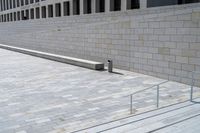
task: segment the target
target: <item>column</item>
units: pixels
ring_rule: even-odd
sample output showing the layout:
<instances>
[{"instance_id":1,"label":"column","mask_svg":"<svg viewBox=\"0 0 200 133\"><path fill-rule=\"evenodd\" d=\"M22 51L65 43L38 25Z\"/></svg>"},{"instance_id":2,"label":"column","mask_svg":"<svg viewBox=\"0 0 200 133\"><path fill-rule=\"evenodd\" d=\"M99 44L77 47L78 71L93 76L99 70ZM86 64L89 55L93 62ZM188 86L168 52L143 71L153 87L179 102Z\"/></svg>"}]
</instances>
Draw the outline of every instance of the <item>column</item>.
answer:
<instances>
[{"instance_id":1,"label":"column","mask_svg":"<svg viewBox=\"0 0 200 133\"><path fill-rule=\"evenodd\" d=\"M73 15L73 0L70 0L70 16Z\"/></svg>"},{"instance_id":2,"label":"column","mask_svg":"<svg viewBox=\"0 0 200 133\"><path fill-rule=\"evenodd\" d=\"M105 12L110 12L110 0L105 0Z\"/></svg>"},{"instance_id":3,"label":"column","mask_svg":"<svg viewBox=\"0 0 200 133\"><path fill-rule=\"evenodd\" d=\"M5 12L6 7L5 9L5 0L3 0L2 4L3 2L3 9Z\"/></svg>"},{"instance_id":4,"label":"column","mask_svg":"<svg viewBox=\"0 0 200 133\"><path fill-rule=\"evenodd\" d=\"M92 4L91 3L92 9L92 13L96 13L96 0L91 0Z\"/></svg>"},{"instance_id":5,"label":"column","mask_svg":"<svg viewBox=\"0 0 200 133\"><path fill-rule=\"evenodd\" d=\"M29 20L31 20L31 9L33 8L29 8Z\"/></svg>"},{"instance_id":6,"label":"column","mask_svg":"<svg viewBox=\"0 0 200 133\"><path fill-rule=\"evenodd\" d=\"M47 4L46 6L46 18L48 18L49 17L48 6Z\"/></svg>"},{"instance_id":7,"label":"column","mask_svg":"<svg viewBox=\"0 0 200 133\"><path fill-rule=\"evenodd\" d=\"M121 11L126 11L127 9L127 0L121 0Z\"/></svg>"},{"instance_id":8,"label":"column","mask_svg":"<svg viewBox=\"0 0 200 133\"><path fill-rule=\"evenodd\" d=\"M61 3L61 17L64 16L64 5L62 0Z\"/></svg>"},{"instance_id":9,"label":"column","mask_svg":"<svg viewBox=\"0 0 200 133\"><path fill-rule=\"evenodd\" d=\"M82 10L84 10L83 5L83 3L84 5L83 0L80 0L80 4L79 2L80 6L79 4L80 8L79 6L80 10L80 15L82 15L84 11Z\"/></svg>"},{"instance_id":10,"label":"column","mask_svg":"<svg viewBox=\"0 0 200 133\"><path fill-rule=\"evenodd\" d=\"M53 3L53 17L56 17L56 12L55 3Z\"/></svg>"},{"instance_id":11,"label":"column","mask_svg":"<svg viewBox=\"0 0 200 133\"><path fill-rule=\"evenodd\" d=\"M40 19L42 19L42 6L38 7L40 8Z\"/></svg>"},{"instance_id":12,"label":"column","mask_svg":"<svg viewBox=\"0 0 200 133\"><path fill-rule=\"evenodd\" d=\"M4 11L4 0L2 0L2 11Z\"/></svg>"},{"instance_id":13,"label":"column","mask_svg":"<svg viewBox=\"0 0 200 133\"><path fill-rule=\"evenodd\" d=\"M140 9L144 9L147 8L147 0L140 0Z\"/></svg>"},{"instance_id":14,"label":"column","mask_svg":"<svg viewBox=\"0 0 200 133\"><path fill-rule=\"evenodd\" d=\"M9 0L5 0L5 10L9 10L7 9L8 5L7 7L8 1ZM6 16L6 18L7 18L7 17Z\"/></svg>"},{"instance_id":15,"label":"column","mask_svg":"<svg viewBox=\"0 0 200 133\"><path fill-rule=\"evenodd\" d=\"M2 11L2 0L0 0L0 11Z\"/></svg>"}]
</instances>

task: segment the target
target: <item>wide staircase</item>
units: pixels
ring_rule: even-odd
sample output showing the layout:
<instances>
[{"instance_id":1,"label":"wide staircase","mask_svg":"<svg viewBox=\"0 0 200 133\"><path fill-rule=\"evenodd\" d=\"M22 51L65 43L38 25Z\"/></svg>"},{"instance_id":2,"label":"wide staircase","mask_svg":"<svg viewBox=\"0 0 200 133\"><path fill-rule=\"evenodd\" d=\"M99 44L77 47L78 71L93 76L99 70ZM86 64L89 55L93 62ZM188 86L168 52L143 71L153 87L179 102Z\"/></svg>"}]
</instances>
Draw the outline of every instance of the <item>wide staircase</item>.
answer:
<instances>
[{"instance_id":1,"label":"wide staircase","mask_svg":"<svg viewBox=\"0 0 200 133\"><path fill-rule=\"evenodd\" d=\"M199 90L199 88L194 87L195 81L194 79L195 75L200 74L200 72L192 72L192 77L193 77L189 94L190 97L187 100L166 106L164 106L160 107L160 87L164 84L168 83L168 81L165 81L134 93L130 94L130 116L105 123L86 128L84 129L78 130L72 133L102 133L100 132L109 133L142 133L157 132L161 133L166 132L172 133L170 132L180 133L184 132L189 133L199 133L200 129L199 125L200 123L200 100L199 95L196 95ZM139 93L143 93L146 91L150 90L156 87L157 92L155 96L156 96L156 104L157 108L152 110L137 114L134 114L133 105L133 100L135 95Z\"/></svg>"},{"instance_id":2,"label":"wide staircase","mask_svg":"<svg viewBox=\"0 0 200 133\"><path fill-rule=\"evenodd\" d=\"M154 132L187 132L192 132L197 133L200 129L200 127L196 125L200 124L200 104L198 103L199 99L199 98L192 102L188 101L158 109L144 113L137 115L135 115L121 119L107 123L106 123L78 131L75 132L80 133L94 133L98 132L113 133L133 133ZM193 123L190 122L192 121Z\"/></svg>"}]
</instances>

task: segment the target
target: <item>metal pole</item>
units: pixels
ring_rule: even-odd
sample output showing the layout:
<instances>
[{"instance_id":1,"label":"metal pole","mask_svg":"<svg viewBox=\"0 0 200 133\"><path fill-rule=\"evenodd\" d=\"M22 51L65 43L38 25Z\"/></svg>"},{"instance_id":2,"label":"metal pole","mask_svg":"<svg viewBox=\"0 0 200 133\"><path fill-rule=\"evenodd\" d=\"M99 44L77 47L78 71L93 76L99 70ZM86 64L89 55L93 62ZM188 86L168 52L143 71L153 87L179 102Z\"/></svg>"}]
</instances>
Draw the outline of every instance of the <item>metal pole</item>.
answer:
<instances>
[{"instance_id":1,"label":"metal pole","mask_svg":"<svg viewBox=\"0 0 200 133\"><path fill-rule=\"evenodd\" d=\"M157 108L159 108L159 85L157 85Z\"/></svg>"},{"instance_id":2,"label":"metal pole","mask_svg":"<svg viewBox=\"0 0 200 133\"><path fill-rule=\"evenodd\" d=\"M192 81L191 86L190 99L191 103L193 100L193 92L194 80L194 73L192 71Z\"/></svg>"},{"instance_id":3,"label":"metal pole","mask_svg":"<svg viewBox=\"0 0 200 133\"><path fill-rule=\"evenodd\" d=\"M132 107L132 97L133 95L131 93L130 98L130 114L134 113L133 112Z\"/></svg>"}]
</instances>

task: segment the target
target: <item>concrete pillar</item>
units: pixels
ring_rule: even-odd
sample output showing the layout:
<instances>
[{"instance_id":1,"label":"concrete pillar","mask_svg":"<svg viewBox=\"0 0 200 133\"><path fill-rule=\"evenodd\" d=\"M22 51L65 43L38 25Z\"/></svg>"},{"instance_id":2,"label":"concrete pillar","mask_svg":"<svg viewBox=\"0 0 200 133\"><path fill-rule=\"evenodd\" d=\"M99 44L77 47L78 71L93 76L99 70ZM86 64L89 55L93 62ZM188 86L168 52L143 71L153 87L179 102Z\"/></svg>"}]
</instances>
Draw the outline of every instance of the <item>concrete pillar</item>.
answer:
<instances>
[{"instance_id":1,"label":"concrete pillar","mask_svg":"<svg viewBox=\"0 0 200 133\"><path fill-rule=\"evenodd\" d=\"M70 0L70 16L73 15L73 0Z\"/></svg>"},{"instance_id":2,"label":"concrete pillar","mask_svg":"<svg viewBox=\"0 0 200 133\"><path fill-rule=\"evenodd\" d=\"M29 10L29 20L31 20L31 7Z\"/></svg>"},{"instance_id":3,"label":"concrete pillar","mask_svg":"<svg viewBox=\"0 0 200 133\"><path fill-rule=\"evenodd\" d=\"M96 13L96 0L91 0L92 4L91 3L92 9L92 13Z\"/></svg>"},{"instance_id":4,"label":"concrete pillar","mask_svg":"<svg viewBox=\"0 0 200 133\"><path fill-rule=\"evenodd\" d=\"M0 0L0 11L2 11L2 0Z\"/></svg>"},{"instance_id":5,"label":"concrete pillar","mask_svg":"<svg viewBox=\"0 0 200 133\"><path fill-rule=\"evenodd\" d=\"M126 11L127 9L127 0L121 0L121 11Z\"/></svg>"},{"instance_id":6,"label":"concrete pillar","mask_svg":"<svg viewBox=\"0 0 200 133\"><path fill-rule=\"evenodd\" d=\"M2 12L4 9L4 0L2 0Z\"/></svg>"},{"instance_id":7,"label":"concrete pillar","mask_svg":"<svg viewBox=\"0 0 200 133\"><path fill-rule=\"evenodd\" d=\"M2 4L3 2L3 9L5 12L5 0L3 0Z\"/></svg>"},{"instance_id":8,"label":"concrete pillar","mask_svg":"<svg viewBox=\"0 0 200 133\"><path fill-rule=\"evenodd\" d=\"M53 3L53 17L56 17L56 12L55 3Z\"/></svg>"},{"instance_id":9,"label":"concrete pillar","mask_svg":"<svg viewBox=\"0 0 200 133\"><path fill-rule=\"evenodd\" d=\"M8 0L6 0L5 3L5 9L8 10L8 7L7 9L8 5ZM7 17L6 16L6 18L7 18Z\"/></svg>"},{"instance_id":10,"label":"concrete pillar","mask_svg":"<svg viewBox=\"0 0 200 133\"><path fill-rule=\"evenodd\" d=\"M38 7L40 8L40 14L39 12L40 15L40 19L42 19L42 6Z\"/></svg>"},{"instance_id":11,"label":"concrete pillar","mask_svg":"<svg viewBox=\"0 0 200 133\"><path fill-rule=\"evenodd\" d=\"M79 4L80 8L79 6L80 10L80 14L81 16L84 12L84 7L83 9L84 5L83 7L84 2L83 4L84 1L82 0L80 0L80 6Z\"/></svg>"},{"instance_id":12,"label":"concrete pillar","mask_svg":"<svg viewBox=\"0 0 200 133\"><path fill-rule=\"evenodd\" d=\"M46 9L46 18L48 18L49 17L48 6L47 4Z\"/></svg>"},{"instance_id":13,"label":"concrete pillar","mask_svg":"<svg viewBox=\"0 0 200 133\"><path fill-rule=\"evenodd\" d=\"M105 12L110 12L110 0L105 0Z\"/></svg>"},{"instance_id":14,"label":"concrete pillar","mask_svg":"<svg viewBox=\"0 0 200 133\"><path fill-rule=\"evenodd\" d=\"M61 4L61 17L64 16L64 5L62 0L60 4Z\"/></svg>"},{"instance_id":15,"label":"concrete pillar","mask_svg":"<svg viewBox=\"0 0 200 133\"><path fill-rule=\"evenodd\" d=\"M140 9L144 9L147 8L147 0L140 0Z\"/></svg>"}]
</instances>

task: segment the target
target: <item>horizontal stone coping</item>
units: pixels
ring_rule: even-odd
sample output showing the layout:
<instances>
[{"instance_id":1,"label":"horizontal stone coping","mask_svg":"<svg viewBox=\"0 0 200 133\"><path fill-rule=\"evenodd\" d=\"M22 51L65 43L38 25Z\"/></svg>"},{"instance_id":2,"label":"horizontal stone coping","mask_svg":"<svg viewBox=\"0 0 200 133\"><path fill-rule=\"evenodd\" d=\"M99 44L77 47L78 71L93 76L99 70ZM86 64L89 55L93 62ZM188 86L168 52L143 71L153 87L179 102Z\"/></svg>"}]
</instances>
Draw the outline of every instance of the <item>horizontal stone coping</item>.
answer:
<instances>
[{"instance_id":1,"label":"horizontal stone coping","mask_svg":"<svg viewBox=\"0 0 200 133\"><path fill-rule=\"evenodd\" d=\"M104 68L104 63L98 62L82 59L71 57L64 56L60 55L52 54L44 52L37 51L28 49L24 49L24 48L17 47L1 44L0 43L0 48L1 48L14 51L26 54L35 56L47 59L56 61L69 64L82 67L91 69L96 70L103 70Z\"/></svg>"}]
</instances>

